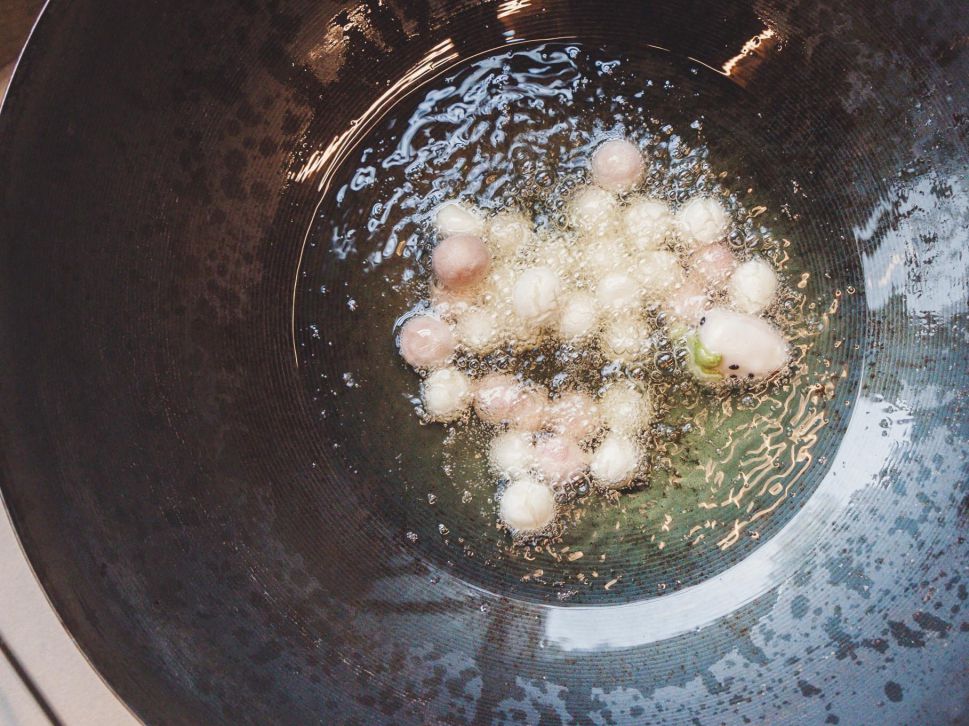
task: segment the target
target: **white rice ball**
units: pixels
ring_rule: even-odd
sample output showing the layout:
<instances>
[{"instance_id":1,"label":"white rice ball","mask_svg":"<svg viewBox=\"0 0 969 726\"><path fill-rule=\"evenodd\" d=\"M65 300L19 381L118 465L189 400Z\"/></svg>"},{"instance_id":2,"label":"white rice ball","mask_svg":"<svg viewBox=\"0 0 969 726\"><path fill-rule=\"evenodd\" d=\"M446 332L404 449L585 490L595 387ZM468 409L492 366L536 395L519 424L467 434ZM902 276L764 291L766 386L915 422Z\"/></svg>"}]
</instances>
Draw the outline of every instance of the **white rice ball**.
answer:
<instances>
[{"instance_id":1,"label":"white rice ball","mask_svg":"<svg viewBox=\"0 0 969 726\"><path fill-rule=\"evenodd\" d=\"M556 507L554 497L550 488L529 476L520 476L505 487L500 500L499 515L504 524L514 531L526 534L540 532L551 524L555 516Z\"/></svg>"},{"instance_id":2,"label":"white rice ball","mask_svg":"<svg viewBox=\"0 0 969 726\"><path fill-rule=\"evenodd\" d=\"M561 284L559 277L548 267L535 267L526 270L519 276L512 291L512 305L515 313L522 321L531 326L541 326L552 320L560 306Z\"/></svg>"},{"instance_id":3,"label":"white rice ball","mask_svg":"<svg viewBox=\"0 0 969 726\"><path fill-rule=\"evenodd\" d=\"M633 200L623 211L622 216L623 230L627 238L634 247L639 250L654 250L659 249L665 244L673 230L673 217L667 205L664 201L640 197Z\"/></svg>"},{"instance_id":4,"label":"white rice ball","mask_svg":"<svg viewBox=\"0 0 969 726\"><path fill-rule=\"evenodd\" d=\"M567 296L559 316L558 331L560 336L567 341L579 341L587 339L597 330L599 323L599 315L595 299L589 293L577 292Z\"/></svg>"},{"instance_id":5,"label":"white rice ball","mask_svg":"<svg viewBox=\"0 0 969 726\"><path fill-rule=\"evenodd\" d=\"M555 486L571 483L582 477L588 467L589 457L571 438L559 436L551 436L539 439L535 447L535 459L537 469L546 483Z\"/></svg>"},{"instance_id":6,"label":"white rice ball","mask_svg":"<svg viewBox=\"0 0 969 726\"><path fill-rule=\"evenodd\" d=\"M490 443L488 458L491 466L500 476L511 477L523 475L535 466L535 449L531 434L515 431L509 431L498 434Z\"/></svg>"},{"instance_id":7,"label":"white rice ball","mask_svg":"<svg viewBox=\"0 0 969 726\"><path fill-rule=\"evenodd\" d=\"M493 254L497 257L507 259L514 257L519 250L529 244L533 238L532 225L526 217L518 212L508 211L503 211L491 218L488 222L485 236L491 248Z\"/></svg>"},{"instance_id":8,"label":"white rice ball","mask_svg":"<svg viewBox=\"0 0 969 726\"><path fill-rule=\"evenodd\" d=\"M438 207L435 213L435 225L439 234L443 237L459 234L466 234L479 236L483 233L485 225L484 219L478 210L459 202L453 201L445 203Z\"/></svg>"},{"instance_id":9,"label":"white rice ball","mask_svg":"<svg viewBox=\"0 0 969 726\"><path fill-rule=\"evenodd\" d=\"M762 318L735 312L721 308L716 308L706 312L699 327L699 341L708 352L722 356L717 369L722 375L730 379L756 378L769 375L781 369L790 359L790 347L780 330Z\"/></svg>"},{"instance_id":10,"label":"white rice ball","mask_svg":"<svg viewBox=\"0 0 969 726\"><path fill-rule=\"evenodd\" d=\"M511 299L518 273L511 266L501 266L491 270L485 282L482 297L485 306L492 310L505 313L509 315L512 313Z\"/></svg>"},{"instance_id":11,"label":"white rice ball","mask_svg":"<svg viewBox=\"0 0 969 726\"><path fill-rule=\"evenodd\" d=\"M614 272L600 278L596 286L596 301L601 309L612 314L632 311L637 309L641 306L643 293L639 281L632 276L623 272Z\"/></svg>"},{"instance_id":12,"label":"white rice ball","mask_svg":"<svg viewBox=\"0 0 969 726\"><path fill-rule=\"evenodd\" d=\"M590 280L594 281L606 275L619 271L629 270L633 265L628 249L620 238L612 235L607 235L602 237L584 238L579 241L579 259L582 274Z\"/></svg>"},{"instance_id":13,"label":"white rice ball","mask_svg":"<svg viewBox=\"0 0 969 726\"><path fill-rule=\"evenodd\" d=\"M549 238L542 241L532 256L535 265L552 270L561 280L570 276L580 262L580 251L573 240L563 236Z\"/></svg>"},{"instance_id":14,"label":"white rice ball","mask_svg":"<svg viewBox=\"0 0 969 726\"><path fill-rule=\"evenodd\" d=\"M646 396L632 383L617 382L608 385L600 397L599 404L599 410L606 426L610 431L635 436L645 429L648 424L650 416L650 405Z\"/></svg>"},{"instance_id":15,"label":"white rice ball","mask_svg":"<svg viewBox=\"0 0 969 726\"><path fill-rule=\"evenodd\" d=\"M617 225L618 203L615 195L601 188L594 186L586 186L576 191L569 204L569 214L572 225L582 232L596 236L602 236L614 230Z\"/></svg>"},{"instance_id":16,"label":"white rice ball","mask_svg":"<svg viewBox=\"0 0 969 726\"><path fill-rule=\"evenodd\" d=\"M654 300L662 298L683 284L684 278L684 272L676 256L668 250L643 251L639 256L634 273L638 278L646 296Z\"/></svg>"},{"instance_id":17,"label":"white rice ball","mask_svg":"<svg viewBox=\"0 0 969 726\"><path fill-rule=\"evenodd\" d=\"M461 314L457 319L454 332L459 345L477 355L483 355L491 352L500 346L501 342L499 330L494 311L478 307L472 307Z\"/></svg>"},{"instance_id":18,"label":"white rice ball","mask_svg":"<svg viewBox=\"0 0 969 726\"><path fill-rule=\"evenodd\" d=\"M595 435L601 428L602 422L597 403L590 394L579 391L565 391L559 397L551 402L549 413L550 429L558 435L566 436L580 442L588 439Z\"/></svg>"},{"instance_id":19,"label":"white rice ball","mask_svg":"<svg viewBox=\"0 0 969 726\"><path fill-rule=\"evenodd\" d=\"M639 445L631 438L622 434L610 433L602 441L593 454L590 463L590 469L593 479L602 486L612 489L621 488L630 482L640 465L642 455Z\"/></svg>"},{"instance_id":20,"label":"white rice ball","mask_svg":"<svg viewBox=\"0 0 969 726\"><path fill-rule=\"evenodd\" d=\"M758 314L767 308L773 300L778 287L777 275L769 264L758 256L738 266L730 278L727 288L729 301L738 311L749 314Z\"/></svg>"},{"instance_id":21,"label":"white rice ball","mask_svg":"<svg viewBox=\"0 0 969 726\"><path fill-rule=\"evenodd\" d=\"M601 144L593 154L591 162L592 176L595 183L602 188L616 192L624 192L631 189L640 182L644 174L645 166L642 154L636 145L626 139L614 139Z\"/></svg>"},{"instance_id":22,"label":"white rice ball","mask_svg":"<svg viewBox=\"0 0 969 726\"><path fill-rule=\"evenodd\" d=\"M471 402L472 394L472 387L470 379L462 372L452 366L433 371L425 378L422 388L422 396L424 408L430 418L437 421L449 421L459 418L466 410Z\"/></svg>"},{"instance_id":23,"label":"white rice ball","mask_svg":"<svg viewBox=\"0 0 969 726\"><path fill-rule=\"evenodd\" d=\"M726 211L720 202L709 196L694 197L684 204L678 211L676 215L676 225L682 241L689 246L696 246L713 243L723 238L726 233L729 219Z\"/></svg>"},{"instance_id":24,"label":"white rice ball","mask_svg":"<svg viewBox=\"0 0 969 726\"><path fill-rule=\"evenodd\" d=\"M649 350L651 345L650 330L648 324L642 319L636 315L628 314L607 321L600 334L599 341L600 350L607 359L623 363L632 363L643 358Z\"/></svg>"},{"instance_id":25,"label":"white rice ball","mask_svg":"<svg viewBox=\"0 0 969 726\"><path fill-rule=\"evenodd\" d=\"M517 273L511 266L503 266L491 271L483 287L481 298L481 307L491 315L497 330L499 342L503 343L512 337L512 331L521 327L514 312L511 300L515 282L517 278Z\"/></svg>"}]
</instances>

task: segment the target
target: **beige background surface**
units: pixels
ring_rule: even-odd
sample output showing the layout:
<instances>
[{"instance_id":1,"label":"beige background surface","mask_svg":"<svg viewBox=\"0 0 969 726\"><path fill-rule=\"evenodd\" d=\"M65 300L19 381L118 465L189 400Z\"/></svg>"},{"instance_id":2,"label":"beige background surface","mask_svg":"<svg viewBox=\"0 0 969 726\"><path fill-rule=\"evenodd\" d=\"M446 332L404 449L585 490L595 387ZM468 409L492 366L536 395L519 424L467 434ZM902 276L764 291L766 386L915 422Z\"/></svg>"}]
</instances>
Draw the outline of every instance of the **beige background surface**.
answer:
<instances>
[{"instance_id":1,"label":"beige background surface","mask_svg":"<svg viewBox=\"0 0 969 726\"><path fill-rule=\"evenodd\" d=\"M9 519L4 509L0 514L0 632L44 694L60 719L69 726L127 726L138 723L100 679L60 623L35 578L22 552ZM41 4L36 0L0 0L0 98L2 98L21 46L29 31ZM44 726L48 721L7 661L0 655L0 726Z\"/></svg>"},{"instance_id":2,"label":"beige background surface","mask_svg":"<svg viewBox=\"0 0 969 726\"><path fill-rule=\"evenodd\" d=\"M0 516L0 632L43 692L57 715L69 726L120 726L138 723L101 680L64 629L46 599L21 551L5 511ZM0 657L0 723L4 726L27 726L42 725L48 722L7 661Z\"/></svg>"}]
</instances>

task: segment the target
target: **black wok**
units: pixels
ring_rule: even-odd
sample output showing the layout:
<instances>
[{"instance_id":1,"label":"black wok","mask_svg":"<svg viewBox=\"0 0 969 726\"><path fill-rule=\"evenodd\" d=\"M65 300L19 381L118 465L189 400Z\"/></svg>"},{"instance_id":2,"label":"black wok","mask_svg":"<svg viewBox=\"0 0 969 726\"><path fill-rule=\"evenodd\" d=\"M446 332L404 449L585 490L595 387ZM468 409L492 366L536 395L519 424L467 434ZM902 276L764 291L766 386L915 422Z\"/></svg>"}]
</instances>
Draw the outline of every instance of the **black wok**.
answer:
<instances>
[{"instance_id":1,"label":"black wok","mask_svg":"<svg viewBox=\"0 0 969 726\"><path fill-rule=\"evenodd\" d=\"M967 229L969 225L969 17L959 2L386 2L138 2L65 0L49 4L17 68L0 115L0 450L3 499L39 579L71 634L114 690L147 723L710 723L969 723L967 584ZM432 534L435 521L414 519L381 459L399 424L390 396L368 418L347 407L321 418L321 393L306 371L338 373L358 361L398 366L389 345L365 345L343 299L312 298L300 261L318 260L317 274L341 276L340 268L304 249L322 195L320 183L382 119L384 101L405 103L448 67L510 42L559 39L654 54L683 77L709 78L720 95L705 111L746 154L734 155L796 216L822 285L843 292L844 374L837 383L833 437L796 502L730 559L707 561L662 590L633 583L587 601L562 602L496 569L484 569ZM313 350L309 324L321 323L348 344L299 366ZM432 73L401 80L445 40L454 52ZM743 47L768 29L771 41Z\"/></svg>"}]
</instances>

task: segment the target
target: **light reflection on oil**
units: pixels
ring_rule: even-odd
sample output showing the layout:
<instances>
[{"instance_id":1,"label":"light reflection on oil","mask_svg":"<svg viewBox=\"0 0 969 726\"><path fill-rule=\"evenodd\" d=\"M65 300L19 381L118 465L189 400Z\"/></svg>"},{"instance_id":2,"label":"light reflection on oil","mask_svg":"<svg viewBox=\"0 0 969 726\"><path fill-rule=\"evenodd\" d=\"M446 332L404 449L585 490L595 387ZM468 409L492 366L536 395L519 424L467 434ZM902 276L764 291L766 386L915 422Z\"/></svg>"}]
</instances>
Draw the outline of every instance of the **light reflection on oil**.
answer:
<instances>
[{"instance_id":1,"label":"light reflection on oil","mask_svg":"<svg viewBox=\"0 0 969 726\"><path fill-rule=\"evenodd\" d=\"M847 507L855 494L876 482L880 474L890 462L902 456L911 444L913 421L908 412L879 399L860 398L829 474L799 512L775 535L746 558L729 569L699 584L649 600L607 607L550 607L545 611L544 632L546 644L570 651L592 651L633 647L665 639L696 630L744 606L783 582L788 575L810 558L811 552L826 540L820 532ZM868 428L870 420L882 417L889 407L895 411L896 423L889 436L872 437ZM845 471L852 472L849 480L838 475Z\"/></svg>"},{"instance_id":2,"label":"light reflection on oil","mask_svg":"<svg viewBox=\"0 0 969 726\"><path fill-rule=\"evenodd\" d=\"M497 14L496 17L500 20L516 14L527 8L531 5L531 0L506 0L498 6Z\"/></svg>"},{"instance_id":3,"label":"light reflection on oil","mask_svg":"<svg viewBox=\"0 0 969 726\"><path fill-rule=\"evenodd\" d=\"M331 143L322 149L314 151L299 171L294 173L291 178L297 182L305 181L327 166L327 170L319 182L318 189L325 193L335 171L354 147L356 141L364 136L383 116L402 95L411 91L435 71L458 58L458 53L454 51L454 42L449 38L434 46L421 60L394 82L343 132L335 137Z\"/></svg>"},{"instance_id":4,"label":"light reflection on oil","mask_svg":"<svg viewBox=\"0 0 969 726\"><path fill-rule=\"evenodd\" d=\"M754 36L743 44L739 53L731 58L723 64L722 69L724 75L730 76L734 71L740 62L755 52L767 41L775 37L775 33L773 29L769 28L765 28L761 33Z\"/></svg>"},{"instance_id":5,"label":"light reflection on oil","mask_svg":"<svg viewBox=\"0 0 969 726\"><path fill-rule=\"evenodd\" d=\"M743 396L699 391L689 386L667 391L676 381L650 363L638 375L647 377L663 412L650 436L653 471L649 486L624 497L596 499L579 490L578 500L563 509L563 535L533 546L519 547L494 528L494 481L481 467L480 447L472 435L438 438L441 479L421 473L407 491L410 518L433 525L433 536L476 563L488 581L511 576L542 597L594 603L608 583L612 601L679 588L679 578L713 575L710 567L727 567L779 530L788 515L814 487L834 433L828 432L831 372L817 359L832 333L848 324L843 313L834 321L833 295L805 289L807 280L823 280L822 271L804 269L804 242L793 229L783 231L795 241L770 233L778 205L738 181L730 193L740 231L731 243L767 256L788 282L774 313L792 340L799 373L777 385L749 389ZM720 184L708 162L701 124L688 114L676 124L643 129L642 98L682 94L675 85L627 83L615 60L589 62L579 47L552 45L504 52L482 59L429 92L405 123L394 120L390 137L367 138L368 157L356 171L382 170L376 181L354 188L358 173L349 170L335 207L320 216L323 233L317 238L318 249L350 250L366 265L357 299L387 300L396 311L426 297L418 268L427 220L441 201L466 195L487 210L521 204L522 197L552 224L565 224L547 210L566 195L582 162L603 132L628 117L628 128L650 132L650 192L676 200ZM596 84L582 84L587 75L639 92L597 95ZM535 375L554 374L536 359ZM402 300L384 297L389 283ZM437 47L437 58L447 58L453 50ZM332 143L322 153L333 163ZM411 377L402 389L413 397ZM549 366L564 364L552 355ZM584 553L573 559L569 547ZM373 307L375 321L383 308Z\"/></svg>"}]
</instances>

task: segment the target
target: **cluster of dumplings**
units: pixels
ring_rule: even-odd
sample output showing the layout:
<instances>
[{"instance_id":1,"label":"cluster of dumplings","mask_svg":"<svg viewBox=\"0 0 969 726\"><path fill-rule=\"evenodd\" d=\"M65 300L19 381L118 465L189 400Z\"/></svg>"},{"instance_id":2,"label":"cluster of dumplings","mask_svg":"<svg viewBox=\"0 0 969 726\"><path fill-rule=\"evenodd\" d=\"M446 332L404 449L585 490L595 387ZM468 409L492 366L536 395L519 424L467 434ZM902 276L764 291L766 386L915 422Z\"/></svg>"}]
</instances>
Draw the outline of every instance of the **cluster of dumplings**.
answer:
<instances>
[{"instance_id":1,"label":"cluster of dumplings","mask_svg":"<svg viewBox=\"0 0 969 726\"><path fill-rule=\"evenodd\" d=\"M494 433L487 447L489 463L500 483L499 518L513 533L531 535L547 532L555 519L558 502L575 482L590 479L599 490L623 489L643 477L645 457L643 442L655 411L644 384L625 376L605 382L596 391L564 390L554 396L522 374L487 366L495 351L526 351L549 343L598 350L605 362L631 368L652 354L656 325L666 325L669 336L686 341L692 372L702 381L762 378L781 370L789 360L789 345L780 330L762 316L777 294L778 278L770 264L758 256L741 262L725 242L732 220L722 203L713 196L696 196L673 210L666 202L635 193L646 172L642 151L628 140L616 139L600 144L590 159L592 183L575 190L568 201L568 229L539 229L522 213L504 210L489 217L456 201L439 206L435 219L439 240L431 255L432 278L428 302L408 315L399 329L398 347L404 360L423 375L422 400L426 418L441 422L467 421L471 412ZM458 358L479 361L473 377L455 363ZM647 318L648 308L661 313Z\"/></svg>"}]
</instances>

